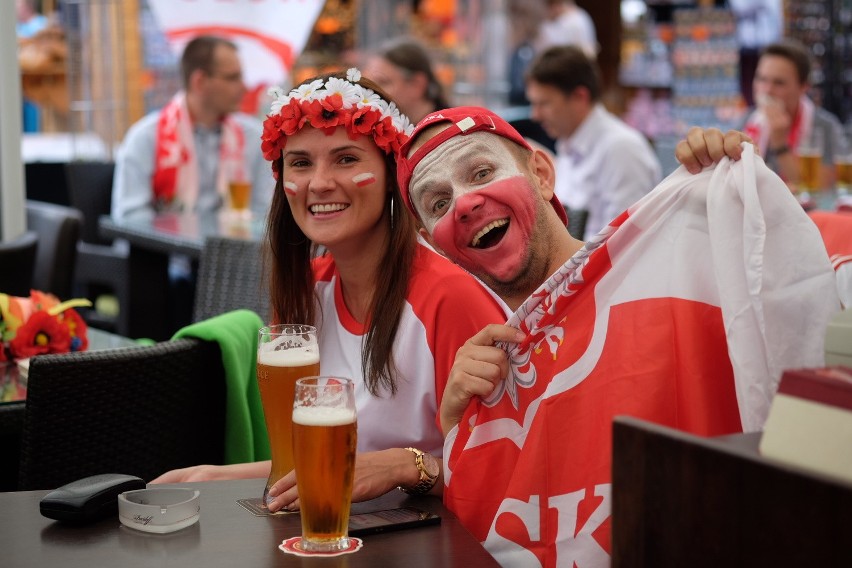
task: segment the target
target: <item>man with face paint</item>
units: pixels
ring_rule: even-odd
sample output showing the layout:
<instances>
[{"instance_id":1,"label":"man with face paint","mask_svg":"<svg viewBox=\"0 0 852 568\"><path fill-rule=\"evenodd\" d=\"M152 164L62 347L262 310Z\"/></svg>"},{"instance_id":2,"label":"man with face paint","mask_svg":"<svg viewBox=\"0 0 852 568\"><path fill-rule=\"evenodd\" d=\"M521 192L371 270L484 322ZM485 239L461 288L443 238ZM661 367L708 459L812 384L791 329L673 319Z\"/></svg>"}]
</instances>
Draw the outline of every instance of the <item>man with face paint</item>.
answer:
<instances>
[{"instance_id":1,"label":"man with face paint","mask_svg":"<svg viewBox=\"0 0 852 568\"><path fill-rule=\"evenodd\" d=\"M504 566L608 566L610 560L611 418L628 414L707 437L760 429L782 369L823 365L823 339L827 321L838 308L834 277L818 232L776 175L756 157L749 138L738 132L693 129L678 146L677 157L685 166L584 244L566 231L564 210L554 195L554 166L545 152L533 150L511 126L485 108L465 107L441 110L425 117L399 152L398 177L402 195L422 226L421 235L495 291L513 312L506 325L489 325L459 349L441 405L440 420L444 436L445 501L467 527Z\"/></svg>"}]
</instances>

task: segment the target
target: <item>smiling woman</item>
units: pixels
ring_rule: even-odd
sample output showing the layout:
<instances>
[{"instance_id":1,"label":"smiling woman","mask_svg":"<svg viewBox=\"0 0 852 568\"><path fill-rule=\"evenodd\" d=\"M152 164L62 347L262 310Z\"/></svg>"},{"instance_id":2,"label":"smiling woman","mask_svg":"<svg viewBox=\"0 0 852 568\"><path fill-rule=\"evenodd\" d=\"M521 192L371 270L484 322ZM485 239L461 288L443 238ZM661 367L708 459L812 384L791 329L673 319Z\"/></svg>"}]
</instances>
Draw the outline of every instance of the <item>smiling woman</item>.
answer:
<instances>
[{"instance_id":1,"label":"smiling woman","mask_svg":"<svg viewBox=\"0 0 852 568\"><path fill-rule=\"evenodd\" d=\"M277 180L266 228L271 303L276 321L314 324L318 330L322 374L351 377L355 384L358 425L358 451L352 500L370 499L398 487L412 493L441 492L444 480L425 464L438 464L444 442L435 418L456 351L486 324L505 321L504 309L473 277L418 241L415 222L402 203L397 182L395 155L412 130L409 121L377 85L353 70L311 79L286 94L274 90L272 109L265 122L262 147ZM269 462L218 467L205 466L167 473L158 480L171 482L226 477L261 477L269 475ZM291 472L272 488L270 509L297 507L296 476Z\"/></svg>"}]
</instances>

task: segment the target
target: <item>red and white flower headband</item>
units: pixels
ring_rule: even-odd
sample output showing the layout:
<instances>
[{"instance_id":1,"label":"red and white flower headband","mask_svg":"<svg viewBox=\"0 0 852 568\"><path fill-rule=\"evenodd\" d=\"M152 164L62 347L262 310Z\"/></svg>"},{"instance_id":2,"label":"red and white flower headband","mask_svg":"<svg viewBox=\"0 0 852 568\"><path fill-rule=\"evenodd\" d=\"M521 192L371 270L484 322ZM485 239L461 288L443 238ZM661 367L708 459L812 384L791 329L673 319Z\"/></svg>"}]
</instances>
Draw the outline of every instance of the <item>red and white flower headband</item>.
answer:
<instances>
[{"instance_id":1,"label":"red and white flower headband","mask_svg":"<svg viewBox=\"0 0 852 568\"><path fill-rule=\"evenodd\" d=\"M296 133L307 124L314 128L321 129L330 135L340 126L344 126L350 138L354 139L361 135L370 135L380 149L387 154L398 152L402 144L407 140L414 128L409 119L396 108L395 103L386 101L377 93L358 84L362 74L355 68L350 68L346 74L346 79L331 77L324 82L320 79L299 86L285 95L282 89L275 87L269 88L269 95L275 99L264 122L261 148L266 159L272 162L274 178L279 179L279 160L286 145L287 137Z\"/></svg>"}]
</instances>

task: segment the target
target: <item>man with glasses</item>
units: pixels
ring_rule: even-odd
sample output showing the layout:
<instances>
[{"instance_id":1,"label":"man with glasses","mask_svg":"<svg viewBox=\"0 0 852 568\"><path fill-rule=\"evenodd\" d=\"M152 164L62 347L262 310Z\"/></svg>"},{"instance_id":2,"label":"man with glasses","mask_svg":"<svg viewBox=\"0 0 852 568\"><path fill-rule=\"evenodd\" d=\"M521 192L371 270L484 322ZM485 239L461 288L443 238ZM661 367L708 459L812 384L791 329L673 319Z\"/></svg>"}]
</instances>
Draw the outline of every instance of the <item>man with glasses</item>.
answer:
<instances>
[{"instance_id":1,"label":"man with glasses","mask_svg":"<svg viewBox=\"0 0 852 568\"><path fill-rule=\"evenodd\" d=\"M246 91L236 45L224 39L210 36L199 36L186 45L181 60L183 89L162 109L145 116L128 130L117 158L112 200L112 216L119 219L135 216L150 216L157 212L176 211L212 212L219 209L227 197L229 181L248 181L252 185L251 208L255 214L264 216L274 187L274 181L260 150L261 122L250 116L237 111Z\"/></svg>"}]
</instances>

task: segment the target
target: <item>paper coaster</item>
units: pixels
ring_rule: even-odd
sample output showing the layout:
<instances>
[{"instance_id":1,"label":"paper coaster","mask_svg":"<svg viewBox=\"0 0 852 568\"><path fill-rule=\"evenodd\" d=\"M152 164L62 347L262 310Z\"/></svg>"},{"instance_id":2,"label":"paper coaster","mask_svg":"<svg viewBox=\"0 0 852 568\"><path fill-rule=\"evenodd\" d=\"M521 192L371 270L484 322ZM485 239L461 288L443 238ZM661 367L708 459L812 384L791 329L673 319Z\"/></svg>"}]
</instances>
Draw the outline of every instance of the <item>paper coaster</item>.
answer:
<instances>
[{"instance_id":1,"label":"paper coaster","mask_svg":"<svg viewBox=\"0 0 852 568\"><path fill-rule=\"evenodd\" d=\"M280 546L279 544L279 549L287 553L299 556L308 557L332 557L346 554L350 554L360 550L363 545L362 540L356 537L349 537L350 543L349 547L343 550L326 552L310 552L306 551L301 548L301 535L284 540Z\"/></svg>"}]
</instances>

